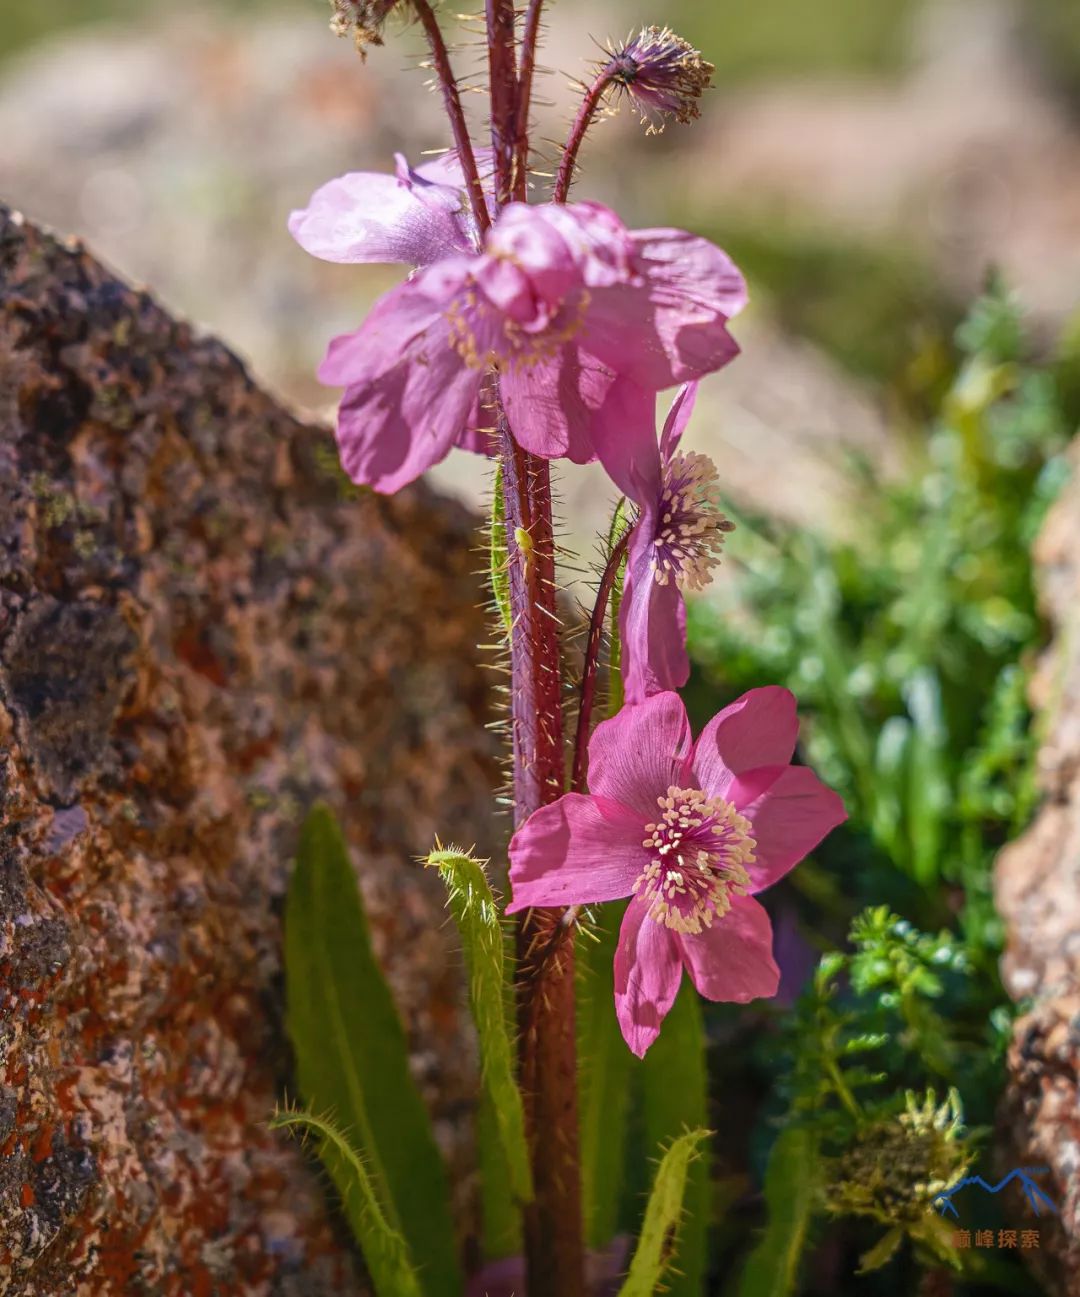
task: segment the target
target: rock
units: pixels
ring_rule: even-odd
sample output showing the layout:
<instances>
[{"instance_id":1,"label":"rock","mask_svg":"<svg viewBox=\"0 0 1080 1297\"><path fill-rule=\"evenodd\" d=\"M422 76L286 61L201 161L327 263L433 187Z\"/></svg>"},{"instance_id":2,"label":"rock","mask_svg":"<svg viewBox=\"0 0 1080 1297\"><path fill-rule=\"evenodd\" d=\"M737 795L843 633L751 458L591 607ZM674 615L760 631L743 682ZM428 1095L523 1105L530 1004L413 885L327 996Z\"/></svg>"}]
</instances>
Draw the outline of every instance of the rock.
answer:
<instances>
[{"instance_id":1,"label":"rock","mask_svg":"<svg viewBox=\"0 0 1080 1297\"><path fill-rule=\"evenodd\" d=\"M329 434L299 422L255 386L234 357L110 275L76 244L62 244L0 207L0 1293L26 1296L247 1294L319 1297L365 1290L345 1234L304 1154L264 1125L291 1078L282 1020L281 903L302 814L314 798L326 798L343 817L379 947L414 1047L414 1065L467 1211L475 1068L458 967L438 881L412 863L438 833L491 848L495 745L487 728L488 688L474 648L485 636L471 516L420 487L387 501L343 483Z\"/></svg>"},{"instance_id":2,"label":"rock","mask_svg":"<svg viewBox=\"0 0 1080 1297\"><path fill-rule=\"evenodd\" d=\"M1028 833L1000 853L995 876L996 901L1008 929L1003 974L1006 990L1026 1007L1015 1025L1008 1060L1009 1081L1001 1115L1009 1146L1009 1166L1049 1166L1050 1180L1041 1180L1060 1209L1060 1219L1040 1218L1041 1248L1028 1254L1053 1294L1080 1295L1080 639L1080 473L1062 494L1047 520L1035 550L1044 609L1055 637L1034 681L1033 696L1046 732L1040 755L1040 776L1047 799Z\"/></svg>"}]
</instances>

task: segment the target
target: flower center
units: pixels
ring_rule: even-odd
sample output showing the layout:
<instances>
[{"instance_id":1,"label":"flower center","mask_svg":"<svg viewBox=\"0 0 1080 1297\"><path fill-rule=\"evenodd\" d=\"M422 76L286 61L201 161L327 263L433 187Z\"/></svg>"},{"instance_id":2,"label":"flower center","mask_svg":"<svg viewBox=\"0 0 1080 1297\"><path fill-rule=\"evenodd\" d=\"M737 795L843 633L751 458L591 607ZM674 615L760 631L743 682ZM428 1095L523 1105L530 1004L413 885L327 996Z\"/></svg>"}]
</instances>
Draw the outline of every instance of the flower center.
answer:
<instances>
[{"instance_id":1,"label":"flower center","mask_svg":"<svg viewBox=\"0 0 1080 1297\"><path fill-rule=\"evenodd\" d=\"M643 845L651 858L632 888L649 905L648 917L681 933L699 933L730 910L732 895L746 895L750 882L746 867L754 861L755 844L750 823L722 798L707 798L703 791L671 787L657 801L662 814L656 823L647 824Z\"/></svg>"},{"instance_id":2,"label":"flower center","mask_svg":"<svg viewBox=\"0 0 1080 1297\"><path fill-rule=\"evenodd\" d=\"M712 568L718 564L725 534L735 528L720 510L717 472L710 458L695 452L675 454L665 467L657 533L653 542L652 569L657 583L663 585L673 580L682 589L701 590L712 578Z\"/></svg>"},{"instance_id":3,"label":"flower center","mask_svg":"<svg viewBox=\"0 0 1080 1297\"><path fill-rule=\"evenodd\" d=\"M480 283L472 280L446 310L451 345L470 368L498 367L503 369L526 368L554 356L580 329L589 301L588 291L580 287L553 301L545 299L526 275L507 257L497 258L489 254L489 262L501 264L517 281L501 301L495 301Z\"/></svg>"}]
</instances>

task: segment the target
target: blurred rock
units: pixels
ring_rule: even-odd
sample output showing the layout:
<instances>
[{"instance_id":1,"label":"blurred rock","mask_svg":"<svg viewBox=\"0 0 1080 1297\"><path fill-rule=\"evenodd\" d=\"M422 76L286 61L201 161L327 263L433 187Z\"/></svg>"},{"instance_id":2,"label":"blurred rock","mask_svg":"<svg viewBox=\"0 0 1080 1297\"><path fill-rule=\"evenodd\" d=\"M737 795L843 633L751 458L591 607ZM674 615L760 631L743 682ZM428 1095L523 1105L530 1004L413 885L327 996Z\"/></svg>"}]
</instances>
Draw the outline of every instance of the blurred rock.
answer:
<instances>
[{"instance_id":1,"label":"blurred rock","mask_svg":"<svg viewBox=\"0 0 1080 1297\"><path fill-rule=\"evenodd\" d=\"M414 1064L466 1211L476 1075L459 969L438 881L412 863L437 834L492 847L493 740L485 728L489 692L473 646L485 636L471 516L420 487L389 501L343 487L328 433L299 423L253 385L237 359L101 269L77 244L61 245L0 207L0 1292L15 1297L236 1294L322 1297L363 1291L343 1231L331 1219L323 1189L298 1149L264 1125L291 1076L281 1017L281 903L301 817L314 798L327 798L343 817L382 957L414 1044Z\"/></svg>"},{"instance_id":2,"label":"blurred rock","mask_svg":"<svg viewBox=\"0 0 1080 1297\"><path fill-rule=\"evenodd\" d=\"M1025 1253L1055 1294L1080 1295L1080 638L1080 476L1078 472L1050 514L1035 549L1043 606L1055 636L1034 683L1033 697L1046 733L1040 755L1040 773L1046 800L1031 829L998 857L995 881L996 900L1007 927L1007 947L1002 970L1006 988L1013 999L1029 1004L1015 1025L1008 1063L1010 1079L1001 1114L1010 1145L1008 1165L1049 1166L1051 1177L1043 1182L1060 1210L1060 1219L1038 1218L1043 1243L1039 1253Z\"/></svg>"}]
</instances>

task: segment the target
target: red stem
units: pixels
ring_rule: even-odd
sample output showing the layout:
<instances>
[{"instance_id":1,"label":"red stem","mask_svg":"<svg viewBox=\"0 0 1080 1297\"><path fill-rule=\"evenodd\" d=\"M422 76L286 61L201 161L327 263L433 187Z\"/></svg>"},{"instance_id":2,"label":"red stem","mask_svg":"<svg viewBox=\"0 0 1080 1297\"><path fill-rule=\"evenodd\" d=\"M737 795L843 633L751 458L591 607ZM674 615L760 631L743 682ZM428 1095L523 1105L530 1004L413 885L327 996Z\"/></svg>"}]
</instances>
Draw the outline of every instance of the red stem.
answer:
<instances>
[{"instance_id":1,"label":"red stem","mask_svg":"<svg viewBox=\"0 0 1080 1297\"><path fill-rule=\"evenodd\" d=\"M518 201L526 201L529 157L529 118L541 16L544 0L529 0L524 26L521 48L516 121L514 195Z\"/></svg>"},{"instance_id":2,"label":"red stem","mask_svg":"<svg viewBox=\"0 0 1080 1297\"><path fill-rule=\"evenodd\" d=\"M461 165L472 210L481 235L490 227L491 221L458 88L442 33L428 0L412 0L414 9L426 35L435 69L442 91L445 109L450 122L456 150Z\"/></svg>"},{"instance_id":3,"label":"red stem","mask_svg":"<svg viewBox=\"0 0 1080 1297\"><path fill-rule=\"evenodd\" d=\"M513 0L486 0L487 30L489 49L489 78L491 105L491 133L495 164L496 188L496 205L499 209L510 199L514 191L514 153L517 131L518 84L515 49L515 12Z\"/></svg>"},{"instance_id":4,"label":"red stem","mask_svg":"<svg viewBox=\"0 0 1080 1297\"><path fill-rule=\"evenodd\" d=\"M627 530L612 550L600 580L590 622L581 682L570 791L581 793L585 789L591 716L595 697L599 650L602 642L608 601L620 566L625 555L630 535Z\"/></svg>"},{"instance_id":5,"label":"red stem","mask_svg":"<svg viewBox=\"0 0 1080 1297\"><path fill-rule=\"evenodd\" d=\"M572 125L562 156L556 178L552 201L561 203L566 201L573 178L578 152L587 130L593 119L605 92L613 78L611 71L606 67L588 89Z\"/></svg>"}]
</instances>

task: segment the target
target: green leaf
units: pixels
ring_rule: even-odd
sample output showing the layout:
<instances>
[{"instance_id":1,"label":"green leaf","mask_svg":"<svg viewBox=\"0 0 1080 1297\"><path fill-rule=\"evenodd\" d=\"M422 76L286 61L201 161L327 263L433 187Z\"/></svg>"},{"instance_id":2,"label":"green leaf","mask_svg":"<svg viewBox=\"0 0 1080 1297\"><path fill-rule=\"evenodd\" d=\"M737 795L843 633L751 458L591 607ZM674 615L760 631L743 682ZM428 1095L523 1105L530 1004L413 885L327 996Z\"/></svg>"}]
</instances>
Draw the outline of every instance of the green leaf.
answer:
<instances>
[{"instance_id":1,"label":"green leaf","mask_svg":"<svg viewBox=\"0 0 1080 1297\"><path fill-rule=\"evenodd\" d=\"M625 553L613 581L609 599L608 617L609 627L608 685L608 717L612 716L623 706L624 696L621 668L621 637L619 633L619 619L627 561ZM618 501L609 528L606 553L610 556L632 520L630 504L625 496Z\"/></svg>"},{"instance_id":2,"label":"green leaf","mask_svg":"<svg viewBox=\"0 0 1080 1297\"><path fill-rule=\"evenodd\" d=\"M646 1149L666 1146L678 1133L706 1126L708 1085L701 1003L690 981L686 978L656 1040L640 1064ZM688 1171L680 1239L678 1271L667 1277L664 1288L673 1297L701 1297L707 1266L710 1173L707 1146Z\"/></svg>"},{"instance_id":3,"label":"green leaf","mask_svg":"<svg viewBox=\"0 0 1080 1297\"><path fill-rule=\"evenodd\" d=\"M943 716L940 683L932 668L920 668L910 679L904 691L913 726L908 775L908 830L912 846L912 870L915 880L924 886L934 883L940 873L945 835L945 818L949 809L951 792L945 768L947 732Z\"/></svg>"},{"instance_id":4,"label":"green leaf","mask_svg":"<svg viewBox=\"0 0 1080 1297\"><path fill-rule=\"evenodd\" d=\"M480 1204L482 1235L482 1253L485 1260L493 1260L522 1254L524 1249L522 1214L511 1188L510 1174L497 1121L488 1090L484 1088L481 1094L477 1115L477 1153L480 1182Z\"/></svg>"},{"instance_id":5,"label":"green leaf","mask_svg":"<svg viewBox=\"0 0 1080 1297\"><path fill-rule=\"evenodd\" d=\"M789 1126L776 1137L765 1172L765 1200L769 1209L769 1221L748 1260L739 1285L738 1297L788 1297L795 1292L799 1274L799 1266L813 1214L817 1174L817 1142L812 1132L801 1126Z\"/></svg>"},{"instance_id":6,"label":"green leaf","mask_svg":"<svg viewBox=\"0 0 1080 1297\"><path fill-rule=\"evenodd\" d=\"M858 1274L866 1274L882 1267L889 1262L898 1250L905 1236L902 1228L895 1227L890 1230L872 1247L860 1257L858 1270Z\"/></svg>"},{"instance_id":7,"label":"green leaf","mask_svg":"<svg viewBox=\"0 0 1080 1297\"><path fill-rule=\"evenodd\" d=\"M271 1129L285 1129L300 1135L311 1134L318 1138L318 1155L338 1189L350 1227L362 1251L377 1297L422 1297L422 1291L403 1236L388 1223L372 1178L359 1155L344 1135L330 1119L301 1111L283 1110L276 1113L269 1123Z\"/></svg>"},{"instance_id":8,"label":"green leaf","mask_svg":"<svg viewBox=\"0 0 1080 1297\"><path fill-rule=\"evenodd\" d=\"M532 1186L522 1099L514 1074L514 1052L507 1018L506 985L504 962L504 936L496 904L482 864L470 855L453 847L431 851L425 863L437 869L447 889L449 907L461 937L469 973L470 1005L478 1033L484 1087L490 1099L508 1169L511 1192L520 1203L532 1200Z\"/></svg>"},{"instance_id":9,"label":"green leaf","mask_svg":"<svg viewBox=\"0 0 1080 1297\"><path fill-rule=\"evenodd\" d=\"M451 1214L448 1177L432 1134L429 1118L410 1074L405 1034L373 952L367 921L343 836L330 809L319 804L309 814L301 835L298 857L288 892L285 921L285 964L288 1026L296 1057L298 1085L309 1110L330 1114L360 1152L390 1224L402 1233L422 1278L425 1297L460 1297L462 1282Z\"/></svg>"},{"instance_id":10,"label":"green leaf","mask_svg":"<svg viewBox=\"0 0 1080 1297\"><path fill-rule=\"evenodd\" d=\"M664 1154L653 1183L637 1245L627 1278L621 1287L619 1297L651 1297L673 1272L673 1263L682 1264L680 1222L689 1173L700 1149L710 1136L710 1132L699 1129L686 1132L673 1141Z\"/></svg>"},{"instance_id":11,"label":"green leaf","mask_svg":"<svg viewBox=\"0 0 1080 1297\"><path fill-rule=\"evenodd\" d=\"M612 905L604 908L605 926L595 931L595 939L585 938L578 943L578 990L577 1021L580 1097L580 1137L584 1219L587 1243L594 1248L604 1248L618 1232L619 1210L625 1179L629 1102L636 1061L622 1037L614 1007L613 962L624 905Z\"/></svg>"},{"instance_id":12,"label":"green leaf","mask_svg":"<svg viewBox=\"0 0 1080 1297\"><path fill-rule=\"evenodd\" d=\"M505 516L505 505L503 493L503 471L501 461L497 461L496 465L489 532L489 574L494 602L506 635L510 636L512 623Z\"/></svg>"}]
</instances>

